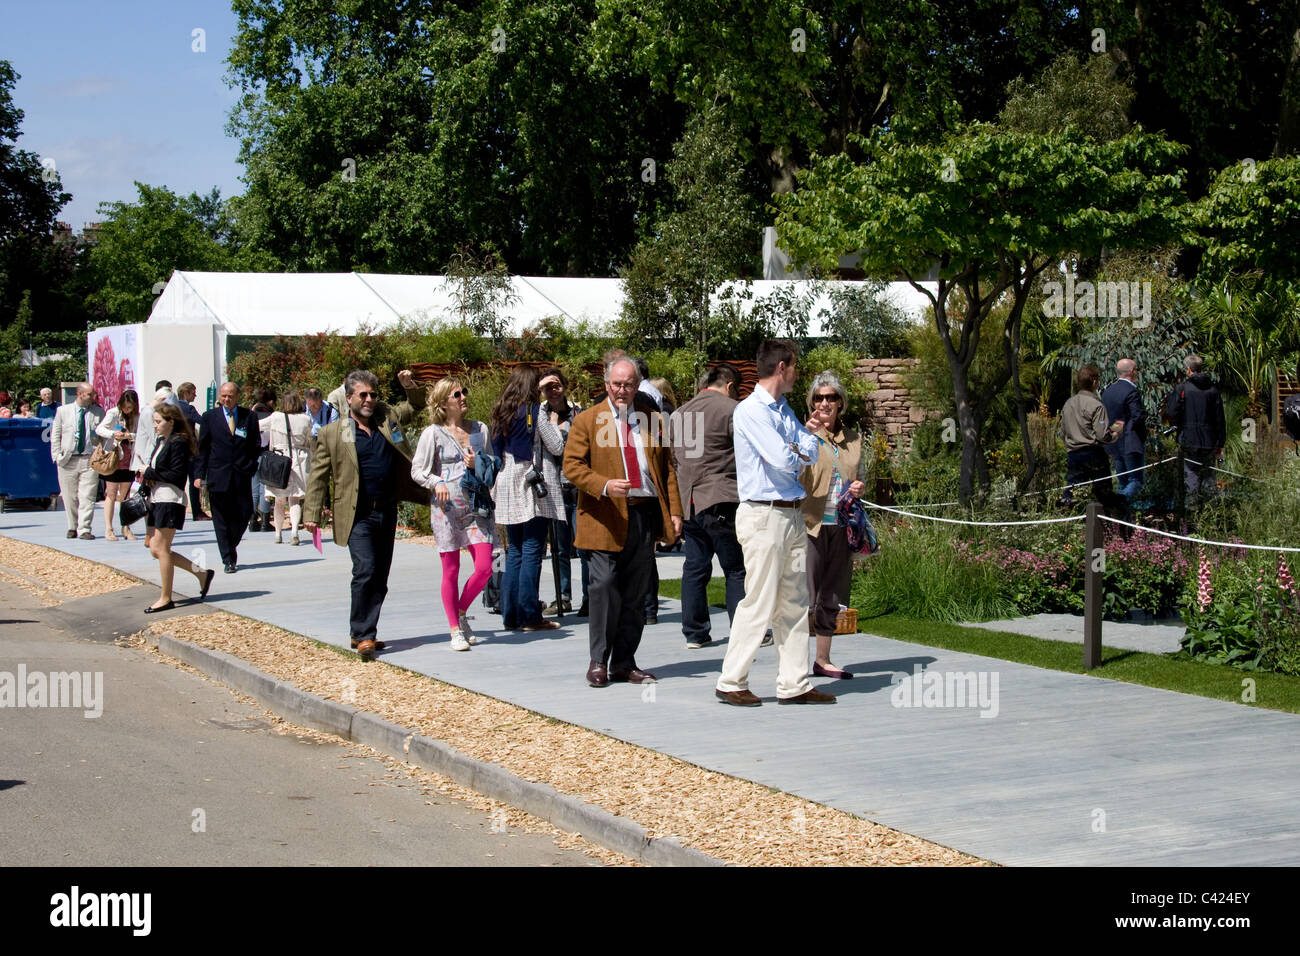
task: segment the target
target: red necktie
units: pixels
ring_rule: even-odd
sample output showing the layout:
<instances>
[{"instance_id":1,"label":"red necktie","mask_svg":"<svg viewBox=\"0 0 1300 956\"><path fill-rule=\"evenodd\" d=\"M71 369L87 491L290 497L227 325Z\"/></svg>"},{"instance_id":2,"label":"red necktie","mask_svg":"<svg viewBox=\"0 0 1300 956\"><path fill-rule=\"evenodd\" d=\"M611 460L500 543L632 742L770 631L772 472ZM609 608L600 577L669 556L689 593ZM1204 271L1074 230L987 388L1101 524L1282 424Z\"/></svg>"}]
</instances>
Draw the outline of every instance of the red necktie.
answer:
<instances>
[{"instance_id":1,"label":"red necktie","mask_svg":"<svg viewBox=\"0 0 1300 956\"><path fill-rule=\"evenodd\" d=\"M627 474L631 489L637 489L642 488L639 464L629 424L623 421L624 455Z\"/></svg>"}]
</instances>

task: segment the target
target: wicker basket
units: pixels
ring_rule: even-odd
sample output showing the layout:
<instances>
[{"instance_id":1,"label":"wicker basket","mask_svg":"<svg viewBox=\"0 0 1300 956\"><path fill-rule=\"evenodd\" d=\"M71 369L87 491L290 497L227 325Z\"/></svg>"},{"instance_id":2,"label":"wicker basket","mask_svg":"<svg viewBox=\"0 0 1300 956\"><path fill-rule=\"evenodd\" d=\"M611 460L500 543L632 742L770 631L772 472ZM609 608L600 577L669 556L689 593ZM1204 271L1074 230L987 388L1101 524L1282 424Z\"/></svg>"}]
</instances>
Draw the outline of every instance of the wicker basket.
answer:
<instances>
[{"instance_id":1,"label":"wicker basket","mask_svg":"<svg viewBox=\"0 0 1300 956\"><path fill-rule=\"evenodd\" d=\"M852 634L858 632L857 611L851 608L844 608L838 612L834 634ZM808 621L810 634L814 634L814 615L810 609Z\"/></svg>"}]
</instances>

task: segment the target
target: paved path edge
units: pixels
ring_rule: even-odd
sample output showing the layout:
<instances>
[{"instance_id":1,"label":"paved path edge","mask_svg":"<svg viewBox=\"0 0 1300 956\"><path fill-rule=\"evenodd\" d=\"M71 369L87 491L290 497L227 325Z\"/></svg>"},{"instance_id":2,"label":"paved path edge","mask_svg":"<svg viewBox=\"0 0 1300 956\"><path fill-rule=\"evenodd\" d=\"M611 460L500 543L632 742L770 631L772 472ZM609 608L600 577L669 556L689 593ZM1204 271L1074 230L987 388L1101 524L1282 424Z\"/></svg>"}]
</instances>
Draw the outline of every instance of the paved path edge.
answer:
<instances>
[{"instance_id":1,"label":"paved path edge","mask_svg":"<svg viewBox=\"0 0 1300 956\"><path fill-rule=\"evenodd\" d=\"M424 736L371 714L309 693L265 673L237 657L165 635L148 635L149 643L163 653L250 697L281 716L303 726L331 733L443 775L472 790L525 811L560 828L651 866L725 866L724 862L669 837L650 838L642 825L542 783L525 780L496 764L471 758L440 740Z\"/></svg>"}]
</instances>

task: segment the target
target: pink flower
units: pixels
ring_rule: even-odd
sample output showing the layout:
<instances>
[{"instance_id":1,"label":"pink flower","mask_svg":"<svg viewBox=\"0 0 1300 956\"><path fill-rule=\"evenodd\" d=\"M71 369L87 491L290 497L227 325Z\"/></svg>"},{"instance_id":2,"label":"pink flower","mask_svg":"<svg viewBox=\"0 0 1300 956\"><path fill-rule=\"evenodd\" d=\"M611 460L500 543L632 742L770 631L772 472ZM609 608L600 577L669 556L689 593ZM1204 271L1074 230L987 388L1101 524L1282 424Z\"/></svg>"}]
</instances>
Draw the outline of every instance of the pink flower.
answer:
<instances>
[{"instance_id":1,"label":"pink flower","mask_svg":"<svg viewBox=\"0 0 1300 956\"><path fill-rule=\"evenodd\" d=\"M1203 612L1208 610L1211 605L1213 597L1213 590L1211 582L1211 569L1209 561L1202 548L1198 547L1199 564L1197 602L1199 609Z\"/></svg>"}]
</instances>

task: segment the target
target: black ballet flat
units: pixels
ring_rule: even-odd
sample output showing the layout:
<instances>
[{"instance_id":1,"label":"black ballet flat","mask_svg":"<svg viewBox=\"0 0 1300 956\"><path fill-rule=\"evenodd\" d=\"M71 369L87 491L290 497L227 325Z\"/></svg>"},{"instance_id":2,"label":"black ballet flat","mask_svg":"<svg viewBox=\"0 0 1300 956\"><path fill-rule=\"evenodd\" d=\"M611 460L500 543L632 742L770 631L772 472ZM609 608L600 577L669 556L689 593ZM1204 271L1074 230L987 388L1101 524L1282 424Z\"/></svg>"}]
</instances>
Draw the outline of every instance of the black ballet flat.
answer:
<instances>
[{"instance_id":1,"label":"black ballet flat","mask_svg":"<svg viewBox=\"0 0 1300 956\"><path fill-rule=\"evenodd\" d=\"M201 601L205 599L211 584L215 575L215 571L211 569L207 570L205 579L200 592L199 600Z\"/></svg>"},{"instance_id":2,"label":"black ballet flat","mask_svg":"<svg viewBox=\"0 0 1300 956\"><path fill-rule=\"evenodd\" d=\"M157 607L149 606L144 609L144 613L147 614L156 613L170 610L175 607L175 602L170 600L167 604Z\"/></svg>"}]
</instances>

